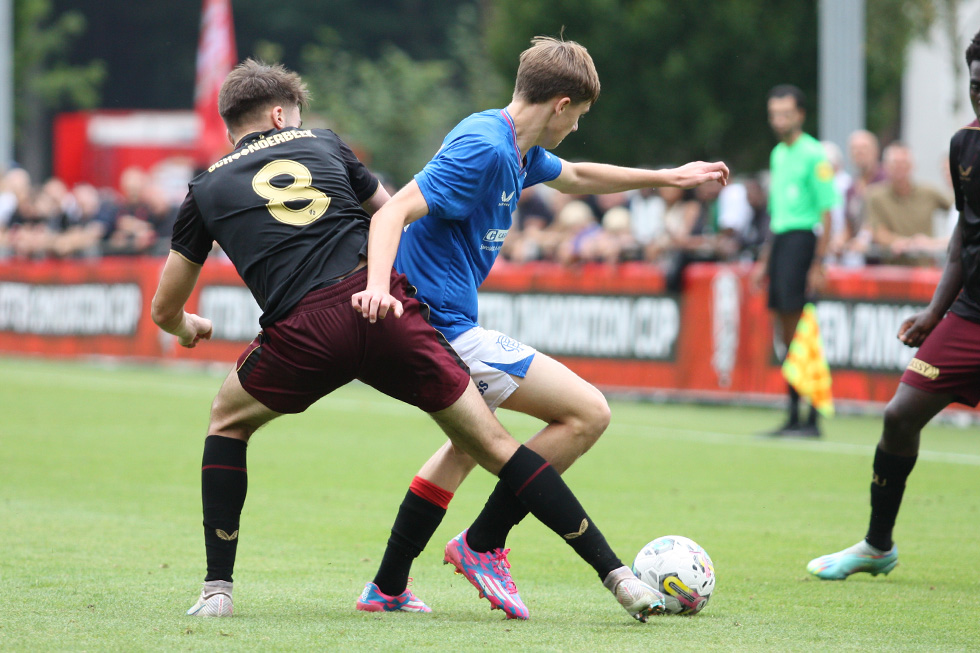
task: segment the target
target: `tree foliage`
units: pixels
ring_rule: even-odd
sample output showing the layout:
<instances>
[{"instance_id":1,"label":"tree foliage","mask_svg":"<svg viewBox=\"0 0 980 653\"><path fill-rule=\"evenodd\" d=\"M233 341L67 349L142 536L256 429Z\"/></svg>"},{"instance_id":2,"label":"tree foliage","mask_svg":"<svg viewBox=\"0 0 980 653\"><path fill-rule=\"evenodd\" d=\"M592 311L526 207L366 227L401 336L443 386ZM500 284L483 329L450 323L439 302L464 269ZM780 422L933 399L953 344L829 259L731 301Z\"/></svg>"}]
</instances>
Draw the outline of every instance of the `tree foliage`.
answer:
<instances>
[{"instance_id":1,"label":"tree foliage","mask_svg":"<svg viewBox=\"0 0 980 653\"><path fill-rule=\"evenodd\" d=\"M536 34L561 35L586 45L594 59L603 85L603 94L578 131L561 146L562 156L596 158L624 164L657 164L703 158L723 158L741 172L765 167L773 139L766 121L765 100L769 88L780 83L792 83L802 88L810 99L806 129L817 132L818 0L691 0L681 3L670 0L538 0L496 0L488 27L488 41L497 66L511 76L516 72L518 54ZM867 0L868 125L886 139L898 135L905 52L911 40L925 34L935 16L935 2L949 3L957 0Z\"/></svg>"},{"instance_id":2,"label":"tree foliage","mask_svg":"<svg viewBox=\"0 0 980 653\"><path fill-rule=\"evenodd\" d=\"M71 45L85 30L85 16L73 10L53 17L51 0L16 0L14 4L14 78L15 94L18 99L15 105L16 145L19 157L26 168L36 176L45 170L45 152L38 147L46 141L46 117L55 109L66 106L89 109L99 103L99 86L105 74L104 64L99 60L83 65L71 65L65 60Z\"/></svg>"},{"instance_id":3,"label":"tree foliage","mask_svg":"<svg viewBox=\"0 0 980 653\"><path fill-rule=\"evenodd\" d=\"M323 115L330 126L353 145L368 153L370 166L399 186L409 180L436 152L445 134L463 117L497 94L500 86L481 49L478 19L471 7L464 7L450 33L451 52L448 57L430 60L415 60L399 47L389 44L374 58L341 49L339 36L331 29L322 30L316 43L306 47L303 56L302 74L313 94L313 110Z\"/></svg>"}]
</instances>

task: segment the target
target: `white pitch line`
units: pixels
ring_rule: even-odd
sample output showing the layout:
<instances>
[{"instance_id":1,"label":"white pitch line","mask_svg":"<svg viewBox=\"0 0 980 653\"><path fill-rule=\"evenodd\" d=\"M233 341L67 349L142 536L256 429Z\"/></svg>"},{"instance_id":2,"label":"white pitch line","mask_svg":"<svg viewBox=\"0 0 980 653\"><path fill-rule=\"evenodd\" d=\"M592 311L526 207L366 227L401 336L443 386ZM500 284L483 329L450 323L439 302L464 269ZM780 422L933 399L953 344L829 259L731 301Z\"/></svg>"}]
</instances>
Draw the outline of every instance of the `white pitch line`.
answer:
<instances>
[{"instance_id":1,"label":"white pitch line","mask_svg":"<svg viewBox=\"0 0 980 653\"><path fill-rule=\"evenodd\" d=\"M865 445L819 440L783 439L760 436L749 436L718 432L696 430L673 427L660 427L652 428L648 425L617 423L609 430L614 432L624 429L631 429L630 433L621 435L662 438L672 435L680 435L686 438L703 443L720 444L762 448L789 448L815 452L866 456L870 459L874 454L875 443ZM925 461L976 466L980 466L980 455L920 449L918 458Z\"/></svg>"}]
</instances>

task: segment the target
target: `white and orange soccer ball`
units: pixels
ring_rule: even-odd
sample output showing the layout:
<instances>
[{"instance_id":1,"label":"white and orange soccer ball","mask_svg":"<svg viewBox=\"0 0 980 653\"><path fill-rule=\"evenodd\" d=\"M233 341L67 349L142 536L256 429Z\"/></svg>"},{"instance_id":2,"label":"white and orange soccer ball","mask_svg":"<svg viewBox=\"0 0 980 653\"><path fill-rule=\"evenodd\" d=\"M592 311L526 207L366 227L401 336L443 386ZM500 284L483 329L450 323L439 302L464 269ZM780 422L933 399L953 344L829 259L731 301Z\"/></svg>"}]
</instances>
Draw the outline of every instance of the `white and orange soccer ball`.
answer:
<instances>
[{"instance_id":1,"label":"white and orange soccer ball","mask_svg":"<svg viewBox=\"0 0 980 653\"><path fill-rule=\"evenodd\" d=\"M714 589L716 580L713 563L705 550L691 539L682 536L670 535L657 538L643 547L635 559L632 568L635 575L664 594L666 611L670 614L695 615L705 607Z\"/></svg>"}]
</instances>

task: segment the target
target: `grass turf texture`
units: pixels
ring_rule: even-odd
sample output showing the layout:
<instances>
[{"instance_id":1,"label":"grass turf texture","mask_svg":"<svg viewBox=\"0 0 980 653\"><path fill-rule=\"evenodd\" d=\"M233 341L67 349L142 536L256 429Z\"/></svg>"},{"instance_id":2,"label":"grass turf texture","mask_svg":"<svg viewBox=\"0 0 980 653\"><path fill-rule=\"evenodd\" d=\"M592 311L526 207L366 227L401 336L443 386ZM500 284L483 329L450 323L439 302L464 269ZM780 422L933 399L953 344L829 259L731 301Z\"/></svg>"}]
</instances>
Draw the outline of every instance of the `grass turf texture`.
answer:
<instances>
[{"instance_id":1,"label":"grass turf texture","mask_svg":"<svg viewBox=\"0 0 980 653\"><path fill-rule=\"evenodd\" d=\"M888 577L855 576L844 582L811 581L804 569L808 559L856 543L866 528L871 456L881 426L878 418L837 418L825 424L826 438L821 442L771 441L755 437L782 417L771 410L613 402L613 422L603 439L565 477L627 565L643 544L661 534L684 534L703 544L715 563L719 583L705 612L693 618L663 616L643 625L628 617L585 564L551 532L529 518L510 537L512 571L533 617L527 623L506 622L465 580L441 564L442 545L472 521L492 486L492 477L478 469L461 489L434 541L415 564L413 590L434 609L431 615L355 612L354 601L377 567L393 517L411 476L443 439L426 416L362 386L348 386L300 415L281 419L259 432L249 447L249 496L243 516L236 577L235 618L206 620L182 616L197 596L204 563L199 491L199 466L209 403L222 377L200 370L111 367L0 358L0 607L0 650L565 650L966 650L977 645L980 602L977 475L980 445L973 431L933 425L923 433L923 453L911 480L896 533L901 565ZM506 426L525 440L537 427L534 420L500 411Z\"/></svg>"}]
</instances>

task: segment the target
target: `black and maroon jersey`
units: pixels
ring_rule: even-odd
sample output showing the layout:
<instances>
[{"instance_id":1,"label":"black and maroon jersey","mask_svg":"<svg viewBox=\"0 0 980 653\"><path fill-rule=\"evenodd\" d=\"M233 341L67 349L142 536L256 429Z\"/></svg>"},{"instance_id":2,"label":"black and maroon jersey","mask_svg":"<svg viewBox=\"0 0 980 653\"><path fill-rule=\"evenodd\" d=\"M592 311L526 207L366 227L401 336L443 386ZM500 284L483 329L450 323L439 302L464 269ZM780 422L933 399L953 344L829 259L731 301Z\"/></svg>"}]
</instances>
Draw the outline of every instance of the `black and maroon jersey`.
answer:
<instances>
[{"instance_id":1,"label":"black and maroon jersey","mask_svg":"<svg viewBox=\"0 0 980 653\"><path fill-rule=\"evenodd\" d=\"M281 318L308 293L351 271L366 254L370 217L362 206L378 189L378 181L333 131L289 128L249 134L240 141L234 151L192 180L174 227L171 249L194 263L203 264L215 240L228 256L263 311L259 322L264 328Z\"/></svg>"},{"instance_id":2,"label":"black and maroon jersey","mask_svg":"<svg viewBox=\"0 0 980 653\"><path fill-rule=\"evenodd\" d=\"M956 206L960 213L959 224L962 237L961 261L963 273L963 289L955 301L951 309L954 314L980 324L980 123L975 121L955 133L950 142L950 168L954 189Z\"/></svg>"}]
</instances>

